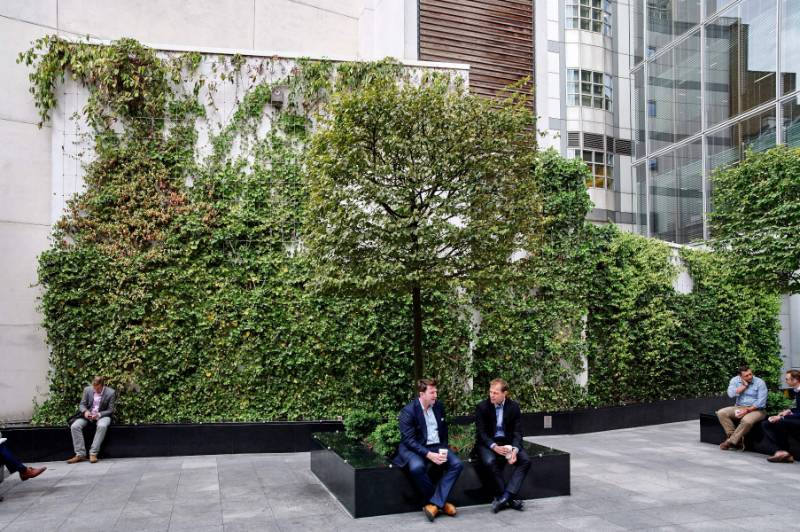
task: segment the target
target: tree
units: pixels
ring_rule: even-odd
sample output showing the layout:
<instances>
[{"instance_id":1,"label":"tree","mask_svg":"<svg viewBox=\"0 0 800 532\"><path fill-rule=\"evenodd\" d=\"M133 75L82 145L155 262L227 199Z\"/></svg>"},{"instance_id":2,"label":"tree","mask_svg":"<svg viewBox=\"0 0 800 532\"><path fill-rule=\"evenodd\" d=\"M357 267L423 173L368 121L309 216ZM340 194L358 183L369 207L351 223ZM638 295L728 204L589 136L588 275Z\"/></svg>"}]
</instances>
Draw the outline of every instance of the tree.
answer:
<instances>
[{"instance_id":1,"label":"tree","mask_svg":"<svg viewBox=\"0 0 800 532\"><path fill-rule=\"evenodd\" d=\"M712 177L714 187L713 202L714 210L711 214L713 244L716 249L734 255L732 264L738 277L749 284L773 291L795 293L800 293L800 149L779 146L764 152L750 154L738 165L715 173Z\"/></svg>"},{"instance_id":2,"label":"tree","mask_svg":"<svg viewBox=\"0 0 800 532\"><path fill-rule=\"evenodd\" d=\"M462 85L441 74L426 77L417 85L380 75L352 89L344 89L333 95L328 111L310 141L306 165L310 198L309 216L304 242L325 285L361 292L406 293L412 294L414 374L418 379L423 373L422 337L423 333L422 290L437 287L489 282L503 270L535 225L540 206L533 168L536 155L536 135L534 119L524 100L516 97L497 102L469 94Z\"/></svg>"}]
</instances>

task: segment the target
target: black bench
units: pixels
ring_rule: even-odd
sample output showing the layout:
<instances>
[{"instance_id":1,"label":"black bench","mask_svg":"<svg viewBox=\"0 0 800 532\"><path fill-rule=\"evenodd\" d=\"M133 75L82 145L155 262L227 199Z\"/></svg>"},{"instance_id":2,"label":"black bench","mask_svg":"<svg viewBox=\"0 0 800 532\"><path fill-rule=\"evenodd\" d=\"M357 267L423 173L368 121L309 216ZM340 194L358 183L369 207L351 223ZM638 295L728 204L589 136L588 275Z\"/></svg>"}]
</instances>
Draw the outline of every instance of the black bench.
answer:
<instances>
[{"instance_id":1,"label":"black bench","mask_svg":"<svg viewBox=\"0 0 800 532\"><path fill-rule=\"evenodd\" d=\"M700 413L700 438L701 442L714 444L718 445L725 440L725 433L715 413ZM772 454L771 447L759 423L753 426L750 432L744 438L745 449L747 450L764 454ZM800 440L797 435L790 434L789 438L790 446L789 450L796 459L800 460Z\"/></svg>"},{"instance_id":2,"label":"black bench","mask_svg":"<svg viewBox=\"0 0 800 532\"><path fill-rule=\"evenodd\" d=\"M418 511L422 508L423 502L406 468L398 468L390 465L389 461L364 448L348 448L339 440L346 438L342 433L334 434L314 434L319 448L311 451L311 470L354 518ZM530 499L570 495L570 455L565 452L531 443L523 442L532 462L532 466L518 495L522 499ZM448 499L457 506L466 506L489 503L493 500L491 472L477 459L461 457L464 468ZM506 481L510 475L512 468L507 467L505 471Z\"/></svg>"}]
</instances>

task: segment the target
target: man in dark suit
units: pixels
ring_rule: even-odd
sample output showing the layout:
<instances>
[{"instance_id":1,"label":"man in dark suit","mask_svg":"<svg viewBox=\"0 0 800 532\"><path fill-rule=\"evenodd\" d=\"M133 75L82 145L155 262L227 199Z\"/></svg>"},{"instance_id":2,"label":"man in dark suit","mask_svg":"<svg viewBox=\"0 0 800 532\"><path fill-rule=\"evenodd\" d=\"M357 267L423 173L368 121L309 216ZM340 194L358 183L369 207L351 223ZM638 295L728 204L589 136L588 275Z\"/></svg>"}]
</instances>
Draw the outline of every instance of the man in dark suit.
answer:
<instances>
[{"instance_id":1,"label":"man in dark suit","mask_svg":"<svg viewBox=\"0 0 800 532\"><path fill-rule=\"evenodd\" d=\"M794 462L794 457L789 451L788 433L792 432L800 436L800 370L793 369L786 372L785 379L786 383L793 389L796 403L794 408L785 410L773 416L762 422L762 429L770 442L775 454L766 459L771 462L783 462L790 463Z\"/></svg>"},{"instance_id":2,"label":"man in dark suit","mask_svg":"<svg viewBox=\"0 0 800 532\"><path fill-rule=\"evenodd\" d=\"M420 379L417 383L418 398L411 401L399 412L399 424L401 435L401 441L394 463L400 467L408 466L408 470L426 502L422 510L431 522L441 512L454 517L457 511L456 507L447 500L451 490L463 469L463 465L455 453L448 452L448 434L443 405L436 400L438 393L436 380L431 379ZM428 468L431 464L436 467L444 468L444 472L438 484L434 485L428 473Z\"/></svg>"},{"instance_id":3,"label":"man in dark suit","mask_svg":"<svg viewBox=\"0 0 800 532\"><path fill-rule=\"evenodd\" d=\"M506 381L498 378L490 382L489 398L479 403L476 409L476 448L484 465L492 470L496 496L492 504L492 511L496 513L507 506L517 510L523 510L523 501L515 499L531 466L531 462L522 445L521 411L519 405L508 397L508 385ZM510 481L505 483L503 473L506 463L514 468Z\"/></svg>"}]
</instances>

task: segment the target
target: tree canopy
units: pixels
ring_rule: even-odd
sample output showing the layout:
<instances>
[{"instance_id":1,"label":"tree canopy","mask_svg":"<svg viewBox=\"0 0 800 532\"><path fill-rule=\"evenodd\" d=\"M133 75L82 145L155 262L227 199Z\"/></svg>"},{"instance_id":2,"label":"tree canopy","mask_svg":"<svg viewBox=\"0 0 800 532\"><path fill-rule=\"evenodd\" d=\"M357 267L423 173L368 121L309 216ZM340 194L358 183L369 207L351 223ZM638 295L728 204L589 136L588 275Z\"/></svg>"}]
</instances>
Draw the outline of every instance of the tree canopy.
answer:
<instances>
[{"instance_id":1,"label":"tree canopy","mask_svg":"<svg viewBox=\"0 0 800 532\"><path fill-rule=\"evenodd\" d=\"M451 283L487 282L500 273L537 225L541 207L535 178L536 138L534 118L522 99L490 100L470 94L459 83L446 76L432 75L415 84L379 77L353 90L344 90L333 96L327 116L311 139L306 163L310 195L309 220L306 229L306 244L325 283L350 290L412 293L414 300L415 348L415 374L422 374L421 335L421 290Z\"/></svg>"}]
</instances>

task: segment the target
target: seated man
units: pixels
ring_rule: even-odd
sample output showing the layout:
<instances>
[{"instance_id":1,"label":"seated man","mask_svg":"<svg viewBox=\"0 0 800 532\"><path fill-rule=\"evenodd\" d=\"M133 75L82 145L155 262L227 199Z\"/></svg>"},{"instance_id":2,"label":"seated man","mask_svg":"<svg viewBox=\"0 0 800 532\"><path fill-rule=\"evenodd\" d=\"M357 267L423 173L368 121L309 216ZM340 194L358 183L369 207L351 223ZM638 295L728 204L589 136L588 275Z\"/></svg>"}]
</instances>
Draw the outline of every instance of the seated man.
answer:
<instances>
[{"instance_id":1,"label":"seated man","mask_svg":"<svg viewBox=\"0 0 800 532\"><path fill-rule=\"evenodd\" d=\"M754 376L752 370L746 365L741 365L739 369L739 374L731 379L727 391L728 396L736 399L734 406L723 408L715 412L726 434L726 440L720 444L720 449L725 450L732 448L744 449L744 437L756 423L761 422L766 416L764 410L767 400L767 387L763 380ZM738 422L738 427L734 426Z\"/></svg>"},{"instance_id":2,"label":"seated man","mask_svg":"<svg viewBox=\"0 0 800 532\"><path fill-rule=\"evenodd\" d=\"M423 495L425 502L423 510L428 520L433 521L440 511L451 516L456 516L457 508L447 500L451 490L463 469L463 465L455 453L448 452L448 434L443 405L436 401L438 392L436 380L430 379L420 379L417 383L418 397L406 405L399 413L399 424L401 435L401 441L394 463L400 467L408 466L412 478ZM444 473L437 485L433 484L427 470L428 463L444 468Z\"/></svg>"},{"instance_id":3,"label":"seated man","mask_svg":"<svg viewBox=\"0 0 800 532\"><path fill-rule=\"evenodd\" d=\"M79 410L82 416L70 425L75 455L66 462L72 464L86 460L86 454L85 443L82 430L90 423L96 423L96 432L90 449L89 458L91 463L97 463L100 448L112 419L111 417L115 411L115 404L116 394L112 388L105 386L103 377L95 376L91 385L85 388L79 406Z\"/></svg>"},{"instance_id":4,"label":"seated man","mask_svg":"<svg viewBox=\"0 0 800 532\"><path fill-rule=\"evenodd\" d=\"M786 372L785 379L786 383L794 389L796 403L794 408L785 410L778 415L769 417L768 420L762 422L762 428L774 450L774 454L766 459L771 462L783 462L790 463L794 462L794 458L789 451L788 433L792 432L800 436L800 370L793 369Z\"/></svg>"},{"instance_id":5,"label":"seated man","mask_svg":"<svg viewBox=\"0 0 800 532\"><path fill-rule=\"evenodd\" d=\"M522 446L521 412L519 404L508 398L508 385L506 381L498 378L490 382L489 398L479 403L476 409L476 448L484 465L492 470L494 481L494 489L496 496L492 504L492 511L496 513L507 506L517 510L523 510L523 501L515 499L531 466L531 461ZM505 484L503 473L506 463L514 468L509 484Z\"/></svg>"},{"instance_id":6,"label":"seated man","mask_svg":"<svg viewBox=\"0 0 800 532\"><path fill-rule=\"evenodd\" d=\"M18 472L21 480L24 481L42 474L47 468L46 466L35 468L24 465L21 461L16 458L7 447L6 443L6 438L0 438L0 467L5 466L11 474Z\"/></svg>"}]
</instances>

